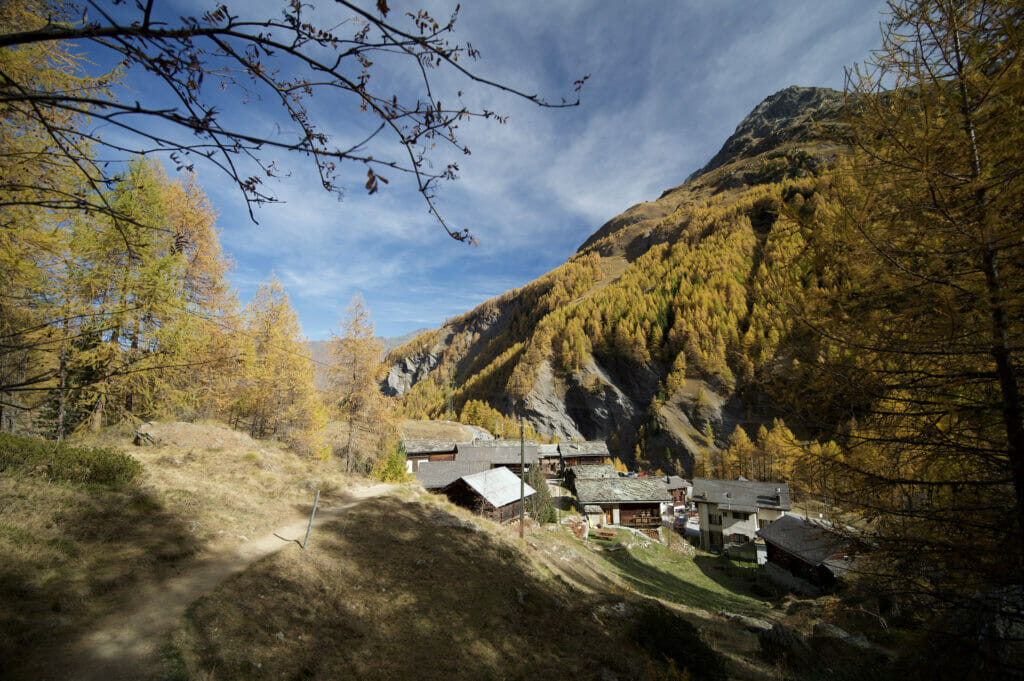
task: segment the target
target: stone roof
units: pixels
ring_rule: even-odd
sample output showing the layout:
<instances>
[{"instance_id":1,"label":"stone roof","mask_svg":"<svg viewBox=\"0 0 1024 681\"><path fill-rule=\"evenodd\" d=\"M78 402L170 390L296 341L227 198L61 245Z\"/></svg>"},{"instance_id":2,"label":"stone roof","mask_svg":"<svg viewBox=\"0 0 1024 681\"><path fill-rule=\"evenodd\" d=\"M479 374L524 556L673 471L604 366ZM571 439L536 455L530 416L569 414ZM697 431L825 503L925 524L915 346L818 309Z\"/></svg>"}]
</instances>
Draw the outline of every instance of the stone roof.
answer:
<instances>
[{"instance_id":1,"label":"stone roof","mask_svg":"<svg viewBox=\"0 0 1024 681\"><path fill-rule=\"evenodd\" d=\"M851 550L852 544L850 540L838 534L832 524L822 520L809 519L787 514L761 528L756 533L767 542L776 545L784 551L813 566L825 565L835 574L839 575L849 571L851 563L848 556L843 555Z\"/></svg>"},{"instance_id":2,"label":"stone roof","mask_svg":"<svg viewBox=\"0 0 1024 681\"><path fill-rule=\"evenodd\" d=\"M483 461L424 461L419 464L415 474L418 481L427 489L439 489L447 486L465 475L476 473L490 468L489 462Z\"/></svg>"},{"instance_id":3,"label":"stone roof","mask_svg":"<svg viewBox=\"0 0 1024 681\"><path fill-rule=\"evenodd\" d=\"M485 461L493 465L519 465L521 458L521 447L519 441L514 441L514 444L476 446L480 443L469 445L460 444L456 457L456 461ZM533 445L527 444L524 449L525 459L527 464L535 463L539 457L538 445L534 441ZM504 443L513 443L509 439Z\"/></svg>"},{"instance_id":4,"label":"stone roof","mask_svg":"<svg viewBox=\"0 0 1024 681\"><path fill-rule=\"evenodd\" d=\"M603 478L599 479L577 479L575 483L578 501L583 505L594 503L647 502L671 502L672 498L662 478Z\"/></svg>"},{"instance_id":5,"label":"stone roof","mask_svg":"<svg viewBox=\"0 0 1024 681\"><path fill-rule=\"evenodd\" d=\"M692 487L692 483L679 476L671 475L667 475L663 477L669 490L682 489Z\"/></svg>"},{"instance_id":6,"label":"stone roof","mask_svg":"<svg viewBox=\"0 0 1024 681\"><path fill-rule=\"evenodd\" d=\"M605 464L580 464L582 465L570 466L568 469L577 480L584 479L619 478L619 475L612 465Z\"/></svg>"},{"instance_id":7,"label":"stone roof","mask_svg":"<svg viewBox=\"0 0 1024 681\"><path fill-rule=\"evenodd\" d=\"M495 508L499 508L519 500L521 488L521 479L508 468L500 467L473 474L463 476L459 478ZM537 492L527 484L523 486L523 495L527 498Z\"/></svg>"},{"instance_id":8,"label":"stone roof","mask_svg":"<svg viewBox=\"0 0 1024 681\"><path fill-rule=\"evenodd\" d=\"M456 451L456 443L454 440L438 439L425 439L403 438L403 443L407 455L427 454L436 453L452 453Z\"/></svg>"},{"instance_id":9,"label":"stone roof","mask_svg":"<svg viewBox=\"0 0 1024 681\"><path fill-rule=\"evenodd\" d=\"M759 509L790 510L790 494L788 484L779 482L759 482L743 480L727 480L694 478L691 498L698 503L703 502L716 504L720 510L728 510L744 512L755 512Z\"/></svg>"},{"instance_id":10,"label":"stone roof","mask_svg":"<svg viewBox=\"0 0 1024 681\"><path fill-rule=\"evenodd\" d=\"M611 457L607 445L604 441L582 441L578 442L558 443L559 451L562 457L594 456Z\"/></svg>"},{"instance_id":11,"label":"stone roof","mask_svg":"<svg viewBox=\"0 0 1024 681\"><path fill-rule=\"evenodd\" d=\"M470 446L475 447L508 447L513 446L518 449L521 443L520 439L493 439L489 440L477 439L469 443L459 443L459 449ZM539 443L533 439L526 439L525 444L527 448L532 447L538 447Z\"/></svg>"},{"instance_id":12,"label":"stone roof","mask_svg":"<svg viewBox=\"0 0 1024 681\"><path fill-rule=\"evenodd\" d=\"M539 454L541 458L556 458L559 456L557 444L540 444L538 447Z\"/></svg>"}]
</instances>

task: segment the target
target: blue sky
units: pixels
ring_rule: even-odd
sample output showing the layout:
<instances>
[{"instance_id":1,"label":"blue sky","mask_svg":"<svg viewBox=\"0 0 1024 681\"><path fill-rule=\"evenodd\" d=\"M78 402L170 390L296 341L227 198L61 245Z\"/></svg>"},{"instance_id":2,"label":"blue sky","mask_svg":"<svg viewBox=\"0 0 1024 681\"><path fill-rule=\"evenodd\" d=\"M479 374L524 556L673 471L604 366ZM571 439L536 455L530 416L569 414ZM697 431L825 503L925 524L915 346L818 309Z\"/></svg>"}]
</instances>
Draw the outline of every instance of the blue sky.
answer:
<instances>
[{"instance_id":1,"label":"blue sky","mask_svg":"<svg viewBox=\"0 0 1024 681\"><path fill-rule=\"evenodd\" d=\"M842 87L844 67L865 59L879 41L884 3L868 0L800 0L769 2L738 0L524 1L516 2L463 2L454 39L471 42L483 55L472 67L483 76L556 99L571 96L573 79L590 73L579 108L544 109L501 93L477 90L462 79L441 77L438 87L466 90L465 102L485 105L509 116L507 125L477 120L461 126L461 141L472 149L472 156L439 154L438 161L457 160L461 178L439 188L437 203L453 228L468 227L480 242L477 248L452 241L429 215L412 185L397 175L373 197L361 189L366 167L352 167L343 202L321 190L310 163L300 156L277 159L291 174L270 186L284 203L259 208L254 226L237 191L214 168L196 166L199 181L218 210L223 246L236 263L231 277L244 302L273 270L282 282L309 338L329 338L356 291L363 295L380 336L397 336L422 327L433 327L495 295L524 284L564 262L600 224L638 202L653 199L708 161L744 116L765 97L790 85ZM356 109L325 100L310 107L319 124L342 141L368 125ZM271 129L275 113L267 104L224 101L224 110L259 129ZM392 17L424 4L439 17L447 17L455 3L390 1ZM278 1L252 0L235 4L234 11L277 13ZM201 0L180 0L184 11L209 6ZM399 89L410 84L403 73L390 74Z\"/></svg>"}]
</instances>

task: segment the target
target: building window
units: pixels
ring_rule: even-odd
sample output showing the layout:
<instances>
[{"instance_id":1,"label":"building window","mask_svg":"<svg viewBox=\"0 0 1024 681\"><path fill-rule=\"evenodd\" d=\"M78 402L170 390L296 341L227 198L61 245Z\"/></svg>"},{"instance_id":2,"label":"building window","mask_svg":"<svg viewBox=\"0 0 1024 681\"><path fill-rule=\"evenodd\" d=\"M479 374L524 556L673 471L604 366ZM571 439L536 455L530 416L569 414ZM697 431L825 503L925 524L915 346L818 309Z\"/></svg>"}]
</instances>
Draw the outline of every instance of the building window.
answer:
<instances>
[{"instance_id":1,"label":"building window","mask_svg":"<svg viewBox=\"0 0 1024 681\"><path fill-rule=\"evenodd\" d=\"M722 514L709 514L709 524L718 525L722 524Z\"/></svg>"},{"instance_id":2,"label":"building window","mask_svg":"<svg viewBox=\"0 0 1024 681\"><path fill-rule=\"evenodd\" d=\"M731 514L733 519L744 520L748 518L749 514L740 512L733 511Z\"/></svg>"}]
</instances>

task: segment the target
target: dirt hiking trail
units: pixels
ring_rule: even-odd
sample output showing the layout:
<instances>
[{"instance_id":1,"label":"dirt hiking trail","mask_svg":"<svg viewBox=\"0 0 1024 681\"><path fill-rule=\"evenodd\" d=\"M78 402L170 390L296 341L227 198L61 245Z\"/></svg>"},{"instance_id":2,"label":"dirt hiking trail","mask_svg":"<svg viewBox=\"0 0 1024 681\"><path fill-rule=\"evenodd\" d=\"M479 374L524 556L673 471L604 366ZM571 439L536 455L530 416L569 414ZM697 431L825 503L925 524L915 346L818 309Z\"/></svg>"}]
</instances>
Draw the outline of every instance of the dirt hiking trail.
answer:
<instances>
[{"instance_id":1,"label":"dirt hiking trail","mask_svg":"<svg viewBox=\"0 0 1024 681\"><path fill-rule=\"evenodd\" d=\"M31 678L40 681L130 681L161 678L160 652L170 633L191 603L255 561L289 546L298 550L305 535L309 516L296 520L262 537L183 565L181 574L158 583L141 585L129 608L94 623L86 633L46 659L32 661L17 671L17 678ZM313 529L332 520L367 499L383 495L394 489L394 485L379 484L374 486L349 490L328 508L319 507L315 518ZM315 539L315 530L311 537L311 546Z\"/></svg>"}]
</instances>

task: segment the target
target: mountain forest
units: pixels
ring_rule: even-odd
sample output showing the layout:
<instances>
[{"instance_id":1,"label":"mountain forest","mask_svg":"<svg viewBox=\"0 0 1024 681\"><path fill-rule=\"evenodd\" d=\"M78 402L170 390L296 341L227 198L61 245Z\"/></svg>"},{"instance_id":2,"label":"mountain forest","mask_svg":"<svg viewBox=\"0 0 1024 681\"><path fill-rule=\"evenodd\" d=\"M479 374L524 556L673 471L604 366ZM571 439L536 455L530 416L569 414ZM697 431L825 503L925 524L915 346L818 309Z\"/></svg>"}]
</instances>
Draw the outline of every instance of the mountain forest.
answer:
<instances>
[{"instance_id":1,"label":"mountain forest","mask_svg":"<svg viewBox=\"0 0 1024 681\"><path fill-rule=\"evenodd\" d=\"M144 64L190 97L198 67L170 53L158 59L121 42L125 62L101 74L75 46L46 31L94 30L67 20L69 4L47 0L16 0L0 7L0 405L0 476L37 464L51 482L60 478L57 451L119 428L134 432L148 422L216 423L346 475L408 483L400 423L442 419L485 429L501 439L604 440L617 468L651 476L785 482L801 503L814 504L866 545L861 588L886 597L890 614L902 607L937 613L918 634L942 633L938 619L980 612L1016 612L1007 631L977 634L1020 643L1024 563L1024 101L1024 8L1007 0L892 0L880 47L865 64L847 71L845 91L793 86L769 96L744 119L714 157L685 181L607 221L561 266L385 353L363 299L353 299L326 353L314 356L281 282L273 275L244 303L230 282L232 262L219 243L218 217L185 156L206 154L227 169L251 205L270 199L227 160L232 152L257 156L267 143L218 129L213 106L187 123L212 142L172 146L157 136L135 147L93 134L93 122L123 120L108 106L128 64ZM454 139L455 123L471 113L418 103L408 107L350 81L346 84L411 150ZM312 127L295 149L315 159L330 189L330 164L352 161L368 165L366 191L375 193L394 162L362 157L358 147L332 159ZM431 181L455 177L410 154L428 208L457 240L474 237L449 228L431 201ZM450 59L454 48L393 33L387 39ZM936 659L948 678L971 678L975 658ZM670 657L646 678L690 679ZM224 7L192 26L234 26ZM420 30L440 41L443 26L420 16ZM936 668L912 656L906 664L924 679ZM380 1L371 26L386 28L387 3ZM112 147L125 152L118 171L107 170ZM286 26L305 32L298 2ZM380 49L364 32L353 44Z\"/></svg>"}]
</instances>

